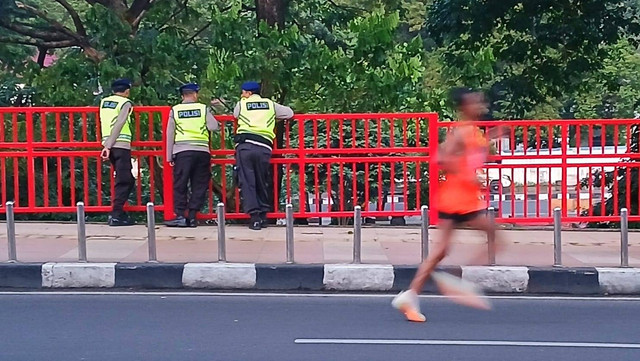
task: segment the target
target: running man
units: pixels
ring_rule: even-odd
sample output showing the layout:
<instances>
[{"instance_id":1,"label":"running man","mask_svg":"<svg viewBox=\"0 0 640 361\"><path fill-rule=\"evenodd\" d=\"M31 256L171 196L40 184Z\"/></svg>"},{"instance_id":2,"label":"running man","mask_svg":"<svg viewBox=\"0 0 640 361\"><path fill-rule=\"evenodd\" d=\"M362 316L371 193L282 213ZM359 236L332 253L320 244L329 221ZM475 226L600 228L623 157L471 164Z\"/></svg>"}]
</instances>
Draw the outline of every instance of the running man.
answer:
<instances>
[{"instance_id":1,"label":"running man","mask_svg":"<svg viewBox=\"0 0 640 361\"><path fill-rule=\"evenodd\" d=\"M438 196L439 226L442 238L439 243L434 243L434 248L427 259L420 265L408 290L400 293L392 302L392 306L403 312L407 319L414 322L426 322L426 317L421 313L418 296L430 275L447 254L455 228L462 224L467 224L474 228L486 232L490 242L495 241L496 233L494 227L485 215L486 204L482 198L481 185L476 171L483 166L489 151L489 142L481 131L473 122L482 119L487 112L487 105L481 92L465 88L457 88L452 91L452 99L459 113L459 125L454 127L441 146L438 156L438 163L445 173L445 180L439 185Z\"/></svg>"}]
</instances>

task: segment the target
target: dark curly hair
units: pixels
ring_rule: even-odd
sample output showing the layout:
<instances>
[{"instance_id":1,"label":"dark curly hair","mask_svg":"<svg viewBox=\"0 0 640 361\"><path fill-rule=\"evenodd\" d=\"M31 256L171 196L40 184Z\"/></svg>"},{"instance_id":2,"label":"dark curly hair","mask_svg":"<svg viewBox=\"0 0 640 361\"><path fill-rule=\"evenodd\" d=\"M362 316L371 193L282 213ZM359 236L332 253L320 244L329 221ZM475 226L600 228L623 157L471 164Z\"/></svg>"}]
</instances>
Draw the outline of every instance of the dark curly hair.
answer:
<instances>
[{"instance_id":1,"label":"dark curly hair","mask_svg":"<svg viewBox=\"0 0 640 361\"><path fill-rule=\"evenodd\" d=\"M457 88L453 88L450 92L450 98L454 106L457 108L463 105L465 99L464 99L467 95L472 94L477 92L477 90L469 87L455 87Z\"/></svg>"}]
</instances>

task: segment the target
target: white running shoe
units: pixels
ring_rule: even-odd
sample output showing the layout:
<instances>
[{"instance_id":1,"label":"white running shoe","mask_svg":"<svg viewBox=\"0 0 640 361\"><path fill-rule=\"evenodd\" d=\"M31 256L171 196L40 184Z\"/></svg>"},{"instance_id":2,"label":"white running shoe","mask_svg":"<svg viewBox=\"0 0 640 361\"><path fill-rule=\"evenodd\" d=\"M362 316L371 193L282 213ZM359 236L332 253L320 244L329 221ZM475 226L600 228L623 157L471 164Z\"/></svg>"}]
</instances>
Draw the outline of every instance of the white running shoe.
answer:
<instances>
[{"instance_id":1,"label":"white running shoe","mask_svg":"<svg viewBox=\"0 0 640 361\"><path fill-rule=\"evenodd\" d=\"M401 311L409 321L416 322L426 322L426 317L421 313L420 308L418 296L415 292L411 290L407 290L400 293L392 300L392 306L397 309Z\"/></svg>"}]
</instances>

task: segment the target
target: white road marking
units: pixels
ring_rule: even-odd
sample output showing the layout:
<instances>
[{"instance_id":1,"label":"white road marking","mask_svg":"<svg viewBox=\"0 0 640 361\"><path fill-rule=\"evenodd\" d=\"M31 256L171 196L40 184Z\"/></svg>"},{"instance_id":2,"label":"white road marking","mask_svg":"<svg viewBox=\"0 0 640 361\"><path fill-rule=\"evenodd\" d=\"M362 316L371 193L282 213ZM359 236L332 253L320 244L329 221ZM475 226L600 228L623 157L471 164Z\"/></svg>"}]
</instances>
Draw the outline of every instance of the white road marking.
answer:
<instances>
[{"instance_id":1,"label":"white road marking","mask_svg":"<svg viewBox=\"0 0 640 361\"><path fill-rule=\"evenodd\" d=\"M110 295L123 296L178 296L182 297L187 296L210 297L270 297L293 298L376 298L391 299L396 294L376 294L334 293L280 293L266 292L262 293L256 292L206 292L198 291L190 292L180 291L176 292L160 291L156 292L152 291L65 291L56 290L58 291L0 291L0 296L13 295L49 295L72 296L106 296ZM635 297L629 296L622 297L608 296L535 296L515 295L511 296L507 295L493 296L483 296L484 298L500 300L546 300L569 301L631 301L640 302L640 296ZM446 297L441 295L421 295L420 298L425 299L446 299Z\"/></svg>"},{"instance_id":2,"label":"white road marking","mask_svg":"<svg viewBox=\"0 0 640 361\"><path fill-rule=\"evenodd\" d=\"M293 343L300 344L333 344L356 345L428 345L451 346L492 346L515 347L555 347L578 348L609 348L632 349L640 349L640 344L636 343L611 343L589 342L555 342L533 341L505 341L483 340L424 340L416 339L414 340L408 339L329 339L295 339Z\"/></svg>"}]
</instances>

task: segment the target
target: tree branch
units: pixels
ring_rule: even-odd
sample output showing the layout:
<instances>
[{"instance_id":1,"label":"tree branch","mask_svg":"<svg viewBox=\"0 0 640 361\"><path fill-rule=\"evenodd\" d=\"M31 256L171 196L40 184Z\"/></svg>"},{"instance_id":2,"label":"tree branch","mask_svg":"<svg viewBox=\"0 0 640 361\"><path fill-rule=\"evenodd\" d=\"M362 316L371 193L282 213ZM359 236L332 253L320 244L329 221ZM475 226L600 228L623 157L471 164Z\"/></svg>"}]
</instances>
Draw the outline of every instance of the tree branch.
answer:
<instances>
[{"instance_id":1,"label":"tree branch","mask_svg":"<svg viewBox=\"0 0 640 361\"><path fill-rule=\"evenodd\" d=\"M44 68L44 63L46 59L47 53L47 49L43 47L38 47L38 50L37 63L41 69Z\"/></svg>"},{"instance_id":2,"label":"tree branch","mask_svg":"<svg viewBox=\"0 0 640 361\"><path fill-rule=\"evenodd\" d=\"M65 8L71 17L74 23L77 32L82 36L86 36L87 34L84 26L76 10L65 0L53 0L55 1Z\"/></svg>"},{"instance_id":3,"label":"tree branch","mask_svg":"<svg viewBox=\"0 0 640 361\"><path fill-rule=\"evenodd\" d=\"M186 40L187 45L189 43L190 43L198 36L213 24L212 23L211 21L204 26L200 29L194 34Z\"/></svg>"},{"instance_id":4,"label":"tree branch","mask_svg":"<svg viewBox=\"0 0 640 361\"><path fill-rule=\"evenodd\" d=\"M10 30L18 34L34 38L45 41L57 41L68 40L71 38L67 35L53 32L43 29L38 29L33 27L29 27L19 23L15 22L11 23L7 23L3 21L0 21L0 27Z\"/></svg>"},{"instance_id":5,"label":"tree branch","mask_svg":"<svg viewBox=\"0 0 640 361\"><path fill-rule=\"evenodd\" d=\"M25 10L35 15L44 20L50 24L56 29L79 41L83 40L83 37L76 33L70 30L62 24L55 20L47 16L47 14L35 8L20 2L16 2L17 7Z\"/></svg>"},{"instance_id":6,"label":"tree branch","mask_svg":"<svg viewBox=\"0 0 640 361\"><path fill-rule=\"evenodd\" d=\"M54 41L47 42L34 39L26 39L7 37L0 37L0 43L17 44L48 48L50 49L55 48L64 48L79 45L74 40Z\"/></svg>"},{"instance_id":7,"label":"tree branch","mask_svg":"<svg viewBox=\"0 0 640 361\"><path fill-rule=\"evenodd\" d=\"M88 4L94 5L97 3L102 5L107 8L114 11L115 12L119 15L122 16L128 11L127 7L122 0L85 0Z\"/></svg>"},{"instance_id":8,"label":"tree branch","mask_svg":"<svg viewBox=\"0 0 640 361\"><path fill-rule=\"evenodd\" d=\"M20 2L15 2L19 9L20 8L40 18L50 24L55 29L62 33L66 34L71 40L63 41L56 43L55 42L51 45L47 43L38 43L34 44L37 45L49 48L58 48L72 46L81 46L85 53L85 55L97 63L104 59L105 55L103 52L99 51L90 45L89 41L86 37L72 31L56 20L51 18L45 13L33 7ZM101 4L107 0L101 0ZM62 44L66 44L66 46L59 46ZM93 0L88 0L86 1L90 2Z\"/></svg>"},{"instance_id":9,"label":"tree branch","mask_svg":"<svg viewBox=\"0 0 640 361\"><path fill-rule=\"evenodd\" d=\"M155 2L157 0L135 0L125 14L125 19L130 23L132 27L137 28L145 13Z\"/></svg>"},{"instance_id":10,"label":"tree branch","mask_svg":"<svg viewBox=\"0 0 640 361\"><path fill-rule=\"evenodd\" d=\"M177 10L164 22L157 28L161 29L165 26L172 20L177 16L183 12L187 8L187 4L189 0L185 0L182 2L182 6Z\"/></svg>"},{"instance_id":11,"label":"tree branch","mask_svg":"<svg viewBox=\"0 0 640 361\"><path fill-rule=\"evenodd\" d=\"M186 40L187 45L188 44L190 43L198 36L212 25L212 21L210 21L204 26L200 29L194 34ZM233 6L229 6L226 8L221 10L221 12L225 12L231 9L232 7Z\"/></svg>"},{"instance_id":12,"label":"tree branch","mask_svg":"<svg viewBox=\"0 0 640 361\"><path fill-rule=\"evenodd\" d=\"M327 2L337 8L348 11L355 11L366 12L367 10L368 9L353 6L347 5L342 5L338 4L333 0L327 0Z\"/></svg>"}]
</instances>

